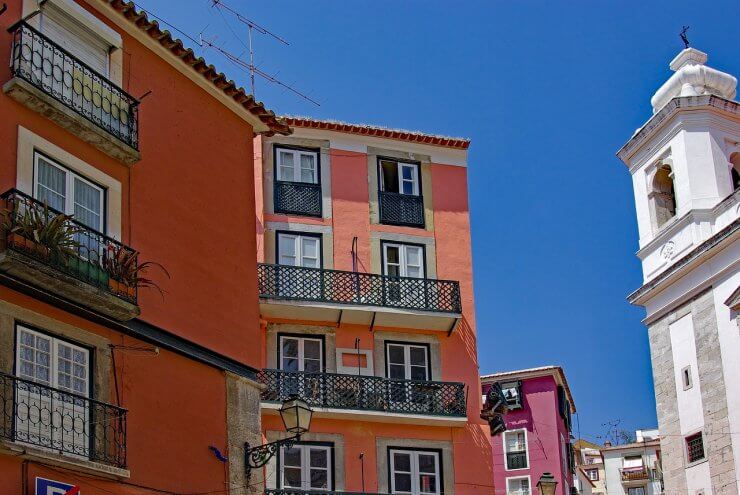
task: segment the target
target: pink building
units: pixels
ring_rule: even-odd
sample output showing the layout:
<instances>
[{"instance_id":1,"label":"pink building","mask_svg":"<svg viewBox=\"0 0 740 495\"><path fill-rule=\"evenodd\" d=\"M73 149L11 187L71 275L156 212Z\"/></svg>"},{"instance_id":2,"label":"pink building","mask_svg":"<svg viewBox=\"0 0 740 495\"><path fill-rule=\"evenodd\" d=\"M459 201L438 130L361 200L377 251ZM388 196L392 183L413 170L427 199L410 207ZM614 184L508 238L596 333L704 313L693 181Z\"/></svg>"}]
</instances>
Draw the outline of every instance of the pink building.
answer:
<instances>
[{"instance_id":1,"label":"pink building","mask_svg":"<svg viewBox=\"0 0 740 495\"><path fill-rule=\"evenodd\" d=\"M552 473L558 483L556 495L570 495L573 482L574 465L571 444L571 414L576 412L574 402L562 368L555 365L537 368L491 374L481 377L483 395L487 394L492 385L497 383L502 387L509 411L503 416L507 431L491 438L492 448L495 495L523 495L538 494L536 483L544 472Z\"/></svg>"}]
</instances>

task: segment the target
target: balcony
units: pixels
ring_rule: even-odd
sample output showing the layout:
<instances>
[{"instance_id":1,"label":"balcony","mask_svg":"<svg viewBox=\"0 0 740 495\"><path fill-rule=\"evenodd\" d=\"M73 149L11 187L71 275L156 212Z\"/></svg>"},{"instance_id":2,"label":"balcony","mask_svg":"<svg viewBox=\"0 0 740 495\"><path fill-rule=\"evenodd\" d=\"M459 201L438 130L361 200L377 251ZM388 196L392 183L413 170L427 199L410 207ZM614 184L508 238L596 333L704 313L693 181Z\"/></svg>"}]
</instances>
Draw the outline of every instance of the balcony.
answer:
<instances>
[{"instance_id":1,"label":"balcony","mask_svg":"<svg viewBox=\"0 0 740 495\"><path fill-rule=\"evenodd\" d=\"M516 469L524 469L528 468L527 455L526 451L513 451L506 453L506 461L507 469L511 470Z\"/></svg>"},{"instance_id":2,"label":"balcony","mask_svg":"<svg viewBox=\"0 0 740 495\"><path fill-rule=\"evenodd\" d=\"M99 232L84 225L22 192L12 189L1 195L0 200L5 208L5 218L0 230L0 272L120 321L125 321L138 316L140 311L137 302L137 288L120 281L126 279L120 275L128 268L137 266L136 251Z\"/></svg>"},{"instance_id":3,"label":"balcony","mask_svg":"<svg viewBox=\"0 0 740 495\"><path fill-rule=\"evenodd\" d=\"M274 188L274 213L303 215L318 217L322 217L322 197L321 184L281 181L276 180Z\"/></svg>"},{"instance_id":4,"label":"balcony","mask_svg":"<svg viewBox=\"0 0 740 495\"><path fill-rule=\"evenodd\" d=\"M314 408L316 417L335 417L352 412L366 416L368 420L381 421L385 417L404 415L458 419L466 420L466 404L465 387L462 383L427 381L397 380L380 377L327 373L290 372L281 370L265 369L258 374L258 380L266 386L261 395L263 402L271 403L278 407L285 400L296 394ZM422 424L429 424L429 418L425 418Z\"/></svg>"},{"instance_id":5,"label":"balcony","mask_svg":"<svg viewBox=\"0 0 740 495\"><path fill-rule=\"evenodd\" d=\"M408 195L393 192L379 191L380 217L380 223L385 224L415 227L425 227L424 210L423 196Z\"/></svg>"},{"instance_id":6,"label":"balcony","mask_svg":"<svg viewBox=\"0 0 740 495\"><path fill-rule=\"evenodd\" d=\"M641 482L646 481L650 479L650 473L646 466L639 466L641 467L627 468L620 468L620 474L622 483Z\"/></svg>"},{"instance_id":7,"label":"balcony","mask_svg":"<svg viewBox=\"0 0 740 495\"><path fill-rule=\"evenodd\" d=\"M84 460L124 469L126 465L126 410L121 408L63 390L19 378L0 372L0 438L14 443L36 447L39 451L62 454L72 460Z\"/></svg>"},{"instance_id":8,"label":"balcony","mask_svg":"<svg viewBox=\"0 0 740 495\"><path fill-rule=\"evenodd\" d=\"M53 121L107 154L127 164L132 164L140 159L138 148L138 101L105 77L75 57L60 46L25 22L20 22L11 27L12 38L11 67L12 78L4 84L3 91L18 102L37 112L41 113Z\"/></svg>"},{"instance_id":9,"label":"balcony","mask_svg":"<svg viewBox=\"0 0 740 495\"><path fill-rule=\"evenodd\" d=\"M459 282L453 281L418 278L394 277L374 274L269 264L258 264L258 286L262 314L267 317L369 325L452 331L461 313Z\"/></svg>"}]
</instances>

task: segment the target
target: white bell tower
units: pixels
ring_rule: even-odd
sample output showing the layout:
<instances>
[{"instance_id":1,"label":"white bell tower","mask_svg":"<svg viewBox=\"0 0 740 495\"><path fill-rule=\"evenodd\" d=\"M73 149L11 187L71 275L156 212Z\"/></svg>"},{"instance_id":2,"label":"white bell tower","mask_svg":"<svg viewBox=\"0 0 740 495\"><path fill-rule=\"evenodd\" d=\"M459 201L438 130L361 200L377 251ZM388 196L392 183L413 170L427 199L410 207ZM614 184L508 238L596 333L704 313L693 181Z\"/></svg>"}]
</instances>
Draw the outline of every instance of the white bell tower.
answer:
<instances>
[{"instance_id":1,"label":"white bell tower","mask_svg":"<svg viewBox=\"0 0 740 495\"><path fill-rule=\"evenodd\" d=\"M740 104L735 100L737 81L733 76L706 66L707 54L693 48L686 48L669 64L673 73L651 98L653 115L618 152L618 156L628 167L632 177L639 233L639 247L637 254L642 263L643 284L627 298L631 303L645 307L651 354L661 446L662 470L666 494L712 495L737 494L740 482L740 337L738 314L740 310L740 117Z\"/></svg>"}]
</instances>

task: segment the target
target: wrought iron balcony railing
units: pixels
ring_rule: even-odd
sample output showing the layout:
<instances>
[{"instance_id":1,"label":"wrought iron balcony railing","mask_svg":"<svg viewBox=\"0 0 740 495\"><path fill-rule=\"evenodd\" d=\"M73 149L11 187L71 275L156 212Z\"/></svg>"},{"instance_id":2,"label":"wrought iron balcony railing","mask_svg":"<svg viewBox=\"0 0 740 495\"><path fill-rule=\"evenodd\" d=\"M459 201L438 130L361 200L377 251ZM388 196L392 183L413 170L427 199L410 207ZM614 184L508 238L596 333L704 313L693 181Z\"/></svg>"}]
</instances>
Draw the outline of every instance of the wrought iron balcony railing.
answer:
<instances>
[{"instance_id":1,"label":"wrought iron balcony railing","mask_svg":"<svg viewBox=\"0 0 740 495\"><path fill-rule=\"evenodd\" d=\"M265 369L258 374L258 378L266 387L261 396L262 400L268 402L281 402L296 394L312 406L338 409L361 410L440 416L466 417L465 385L461 383L386 379L382 377L327 373L290 372L281 370Z\"/></svg>"},{"instance_id":2,"label":"wrought iron balcony railing","mask_svg":"<svg viewBox=\"0 0 740 495\"><path fill-rule=\"evenodd\" d=\"M274 188L274 209L275 213L304 215L321 217L322 213L322 197L321 184L281 181L276 180Z\"/></svg>"},{"instance_id":3,"label":"wrought iron balcony railing","mask_svg":"<svg viewBox=\"0 0 740 495\"><path fill-rule=\"evenodd\" d=\"M383 191L379 191L380 215L380 223L387 224L417 227L424 227L425 223L424 214L424 207L423 196L419 195L417 196Z\"/></svg>"},{"instance_id":4,"label":"wrought iron balcony railing","mask_svg":"<svg viewBox=\"0 0 740 495\"><path fill-rule=\"evenodd\" d=\"M5 218L1 228L4 232L6 249L14 250L89 285L99 288L133 304L137 304L137 287L127 285L115 279L115 268L123 259L132 259L135 267L137 252L113 239L69 217L55 225L55 220L60 219L62 213L14 188L0 195L5 207Z\"/></svg>"},{"instance_id":5,"label":"wrought iron balcony railing","mask_svg":"<svg viewBox=\"0 0 740 495\"><path fill-rule=\"evenodd\" d=\"M126 468L126 410L115 406L76 394L6 374L0 372L0 437L14 442L18 442L109 465Z\"/></svg>"},{"instance_id":6,"label":"wrought iron balcony railing","mask_svg":"<svg viewBox=\"0 0 740 495\"><path fill-rule=\"evenodd\" d=\"M512 452L507 452L506 457L507 469L523 469L528 467L526 451L514 451Z\"/></svg>"},{"instance_id":7,"label":"wrought iron balcony railing","mask_svg":"<svg viewBox=\"0 0 740 495\"><path fill-rule=\"evenodd\" d=\"M134 149L138 149L138 128L137 115L139 102L107 78L74 56L52 40L23 21L13 26L12 33L13 38L11 67L12 75L24 80L81 116L122 141Z\"/></svg>"},{"instance_id":8,"label":"wrought iron balcony railing","mask_svg":"<svg viewBox=\"0 0 740 495\"><path fill-rule=\"evenodd\" d=\"M632 468L624 468L620 469L621 480L624 482L649 480L650 476L650 471L644 466L642 467Z\"/></svg>"},{"instance_id":9,"label":"wrought iron balcony railing","mask_svg":"<svg viewBox=\"0 0 740 495\"><path fill-rule=\"evenodd\" d=\"M288 265L258 264L258 284L260 297L267 298L371 306L376 306L449 313L461 313L460 289L457 281L402 277L395 277L373 274L324 269L297 267Z\"/></svg>"}]
</instances>

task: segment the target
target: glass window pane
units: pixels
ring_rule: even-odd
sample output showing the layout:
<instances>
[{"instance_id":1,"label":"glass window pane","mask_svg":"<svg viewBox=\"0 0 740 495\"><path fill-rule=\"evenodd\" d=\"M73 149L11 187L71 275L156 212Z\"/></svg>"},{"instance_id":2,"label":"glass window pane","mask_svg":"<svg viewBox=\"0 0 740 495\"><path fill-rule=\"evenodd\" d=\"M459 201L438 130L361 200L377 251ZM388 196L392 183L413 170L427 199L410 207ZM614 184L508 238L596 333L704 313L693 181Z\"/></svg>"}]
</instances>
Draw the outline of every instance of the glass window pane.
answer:
<instances>
[{"instance_id":1,"label":"glass window pane","mask_svg":"<svg viewBox=\"0 0 740 495\"><path fill-rule=\"evenodd\" d=\"M295 257L296 253L296 246L295 242L296 238L294 236L280 235L278 240L280 248L280 252L281 256Z\"/></svg>"},{"instance_id":2,"label":"glass window pane","mask_svg":"<svg viewBox=\"0 0 740 495\"><path fill-rule=\"evenodd\" d=\"M428 380L427 371L426 367L415 366L411 366L410 373L411 374L410 379L415 380L421 380L423 381Z\"/></svg>"},{"instance_id":3,"label":"glass window pane","mask_svg":"<svg viewBox=\"0 0 740 495\"><path fill-rule=\"evenodd\" d=\"M406 195L414 195L414 189L413 182L407 181L403 181L402 184L402 193Z\"/></svg>"},{"instance_id":4,"label":"glass window pane","mask_svg":"<svg viewBox=\"0 0 740 495\"><path fill-rule=\"evenodd\" d=\"M436 473L435 463L436 459L436 456L427 454L419 454L418 459L419 471L422 473Z\"/></svg>"},{"instance_id":5,"label":"glass window pane","mask_svg":"<svg viewBox=\"0 0 740 495\"><path fill-rule=\"evenodd\" d=\"M393 465L394 471L398 471L411 472L411 458L410 454L406 453L399 453L397 452L393 454Z\"/></svg>"},{"instance_id":6,"label":"glass window pane","mask_svg":"<svg viewBox=\"0 0 740 495\"><path fill-rule=\"evenodd\" d=\"M301 154L300 158L301 164L301 182L317 183L315 158L314 155Z\"/></svg>"},{"instance_id":7,"label":"glass window pane","mask_svg":"<svg viewBox=\"0 0 740 495\"><path fill-rule=\"evenodd\" d=\"M413 168L409 166L402 166L402 178L405 180L413 180Z\"/></svg>"},{"instance_id":8,"label":"glass window pane","mask_svg":"<svg viewBox=\"0 0 740 495\"><path fill-rule=\"evenodd\" d=\"M396 492L411 492L411 474L405 473L394 473L394 479L395 483L394 490Z\"/></svg>"},{"instance_id":9,"label":"glass window pane","mask_svg":"<svg viewBox=\"0 0 740 495\"><path fill-rule=\"evenodd\" d=\"M328 451L324 449L311 449L309 453L310 459L310 466L313 468L324 468L328 467Z\"/></svg>"},{"instance_id":10,"label":"glass window pane","mask_svg":"<svg viewBox=\"0 0 740 495\"><path fill-rule=\"evenodd\" d=\"M404 347L397 345L388 345L388 357L390 363L400 364L404 364L405 360Z\"/></svg>"},{"instance_id":11,"label":"glass window pane","mask_svg":"<svg viewBox=\"0 0 740 495\"><path fill-rule=\"evenodd\" d=\"M386 246L386 262L389 264L399 264L400 262L399 251L398 247L394 246Z\"/></svg>"},{"instance_id":12,"label":"glass window pane","mask_svg":"<svg viewBox=\"0 0 740 495\"><path fill-rule=\"evenodd\" d=\"M410 347L410 365L426 366L427 362L426 355L426 349L421 347Z\"/></svg>"},{"instance_id":13,"label":"glass window pane","mask_svg":"<svg viewBox=\"0 0 740 495\"><path fill-rule=\"evenodd\" d=\"M406 246L406 264L410 266L421 266L422 261L421 248L412 246Z\"/></svg>"},{"instance_id":14,"label":"glass window pane","mask_svg":"<svg viewBox=\"0 0 740 495\"><path fill-rule=\"evenodd\" d=\"M322 371L321 366L321 360L305 359L304 362L304 371L311 373L317 373Z\"/></svg>"},{"instance_id":15,"label":"glass window pane","mask_svg":"<svg viewBox=\"0 0 740 495\"><path fill-rule=\"evenodd\" d=\"M310 469L310 487L314 489L328 489L328 471L324 469Z\"/></svg>"},{"instance_id":16,"label":"glass window pane","mask_svg":"<svg viewBox=\"0 0 740 495\"><path fill-rule=\"evenodd\" d=\"M292 468L287 466L283 468L284 485L287 487L297 488L301 488L301 468Z\"/></svg>"},{"instance_id":17,"label":"glass window pane","mask_svg":"<svg viewBox=\"0 0 740 495\"><path fill-rule=\"evenodd\" d=\"M282 150L278 152L279 154L278 180L287 181L295 181L294 170L294 156L293 152Z\"/></svg>"},{"instance_id":18,"label":"glass window pane","mask_svg":"<svg viewBox=\"0 0 740 495\"><path fill-rule=\"evenodd\" d=\"M66 173L61 169L52 165L40 155L37 160L37 186L36 197L41 201L45 202L51 207L64 212L66 200Z\"/></svg>"},{"instance_id":19,"label":"glass window pane","mask_svg":"<svg viewBox=\"0 0 740 495\"><path fill-rule=\"evenodd\" d=\"M74 182L74 211L75 219L87 226L97 230L101 230L101 219L102 191L75 177Z\"/></svg>"},{"instance_id":20,"label":"glass window pane","mask_svg":"<svg viewBox=\"0 0 740 495\"><path fill-rule=\"evenodd\" d=\"M419 474L419 487L420 493L436 493L437 490L436 485L436 476L429 474Z\"/></svg>"},{"instance_id":21,"label":"glass window pane","mask_svg":"<svg viewBox=\"0 0 740 495\"><path fill-rule=\"evenodd\" d=\"M299 343L298 339L294 338L282 338L282 355L285 357L298 357L298 349Z\"/></svg>"},{"instance_id":22,"label":"glass window pane","mask_svg":"<svg viewBox=\"0 0 740 495\"><path fill-rule=\"evenodd\" d=\"M282 367L281 369L285 371L293 371L291 372L299 371L299 363L297 358L284 358L282 361Z\"/></svg>"},{"instance_id":23,"label":"glass window pane","mask_svg":"<svg viewBox=\"0 0 740 495\"><path fill-rule=\"evenodd\" d=\"M390 365L389 370L389 376L391 379L402 380L406 378L405 366L401 365Z\"/></svg>"},{"instance_id":24,"label":"glass window pane","mask_svg":"<svg viewBox=\"0 0 740 495\"><path fill-rule=\"evenodd\" d=\"M320 359L321 355L321 342L314 340L304 340L304 356L308 359Z\"/></svg>"},{"instance_id":25,"label":"glass window pane","mask_svg":"<svg viewBox=\"0 0 740 495\"><path fill-rule=\"evenodd\" d=\"M301 462L302 457L301 454L301 449L297 447L291 448L283 448L283 464L286 466L300 467L302 463Z\"/></svg>"}]
</instances>

